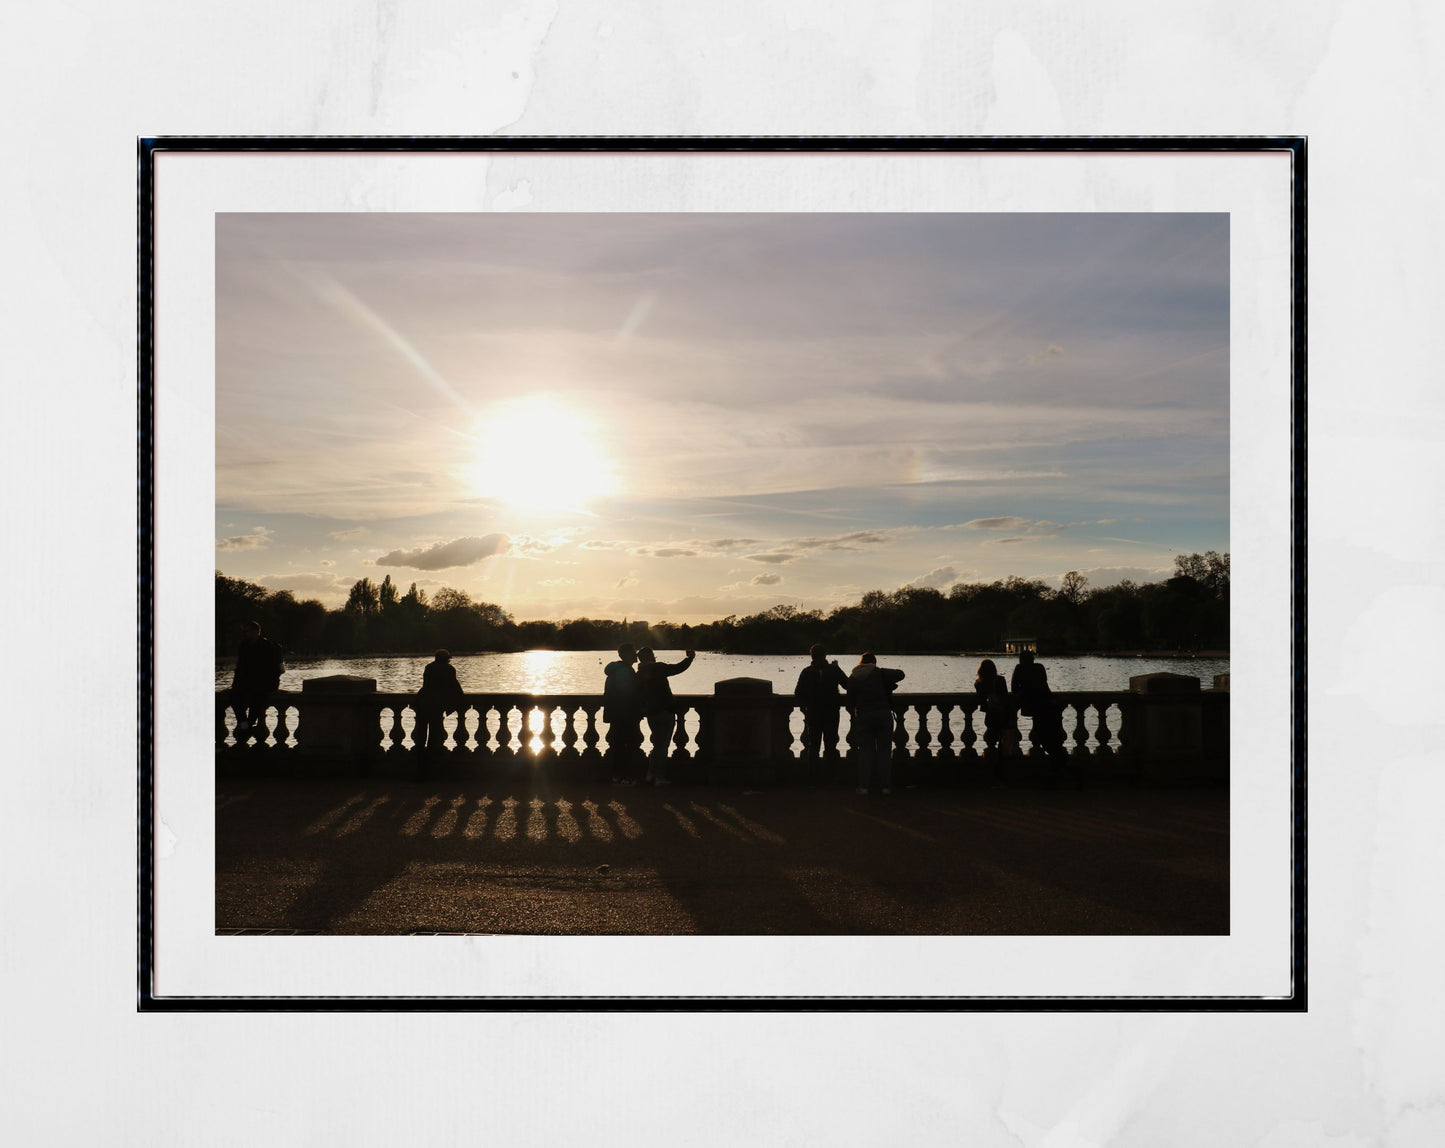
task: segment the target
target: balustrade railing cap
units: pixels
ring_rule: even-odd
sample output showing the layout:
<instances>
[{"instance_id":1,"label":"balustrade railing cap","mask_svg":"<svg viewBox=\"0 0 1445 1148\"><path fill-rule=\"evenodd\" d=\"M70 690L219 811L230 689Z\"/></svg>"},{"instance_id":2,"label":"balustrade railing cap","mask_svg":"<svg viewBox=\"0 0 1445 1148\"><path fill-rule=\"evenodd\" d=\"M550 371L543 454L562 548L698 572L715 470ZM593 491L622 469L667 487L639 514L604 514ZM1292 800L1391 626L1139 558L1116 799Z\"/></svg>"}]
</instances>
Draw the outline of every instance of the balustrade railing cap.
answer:
<instances>
[{"instance_id":1,"label":"balustrade railing cap","mask_svg":"<svg viewBox=\"0 0 1445 1148\"><path fill-rule=\"evenodd\" d=\"M1136 693L1172 693L1176 694L1189 693L1198 693L1200 689L1200 680L1195 676L1166 672L1157 672L1130 677L1130 691Z\"/></svg>"},{"instance_id":2,"label":"balustrade railing cap","mask_svg":"<svg viewBox=\"0 0 1445 1148\"><path fill-rule=\"evenodd\" d=\"M715 682L714 695L721 697L755 697L773 694L772 681L749 677L738 677Z\"/></svg>"},{"instance_id":3,"label":"balustrade railing cap","mask_svg":"<svg viewBox=\"0 0 1445 1148\"><path fill-rule=\"evenodd\" d=\"M302 683L302 693L340 694L375 693L377 686L377 679L357 675L341 674L304 679Z\"/></svg>"},{"instance_id":4,"label":"balustrade railing cap","mask_svg":"<svg viewBox=\"0 0 1445 1148\"><path fill-rule=\"evenodd\" d=\"M1216 690L1230 691L1230 673L1216 674L1213 680L1213 688Z\"/></svg>"}]
</instances>

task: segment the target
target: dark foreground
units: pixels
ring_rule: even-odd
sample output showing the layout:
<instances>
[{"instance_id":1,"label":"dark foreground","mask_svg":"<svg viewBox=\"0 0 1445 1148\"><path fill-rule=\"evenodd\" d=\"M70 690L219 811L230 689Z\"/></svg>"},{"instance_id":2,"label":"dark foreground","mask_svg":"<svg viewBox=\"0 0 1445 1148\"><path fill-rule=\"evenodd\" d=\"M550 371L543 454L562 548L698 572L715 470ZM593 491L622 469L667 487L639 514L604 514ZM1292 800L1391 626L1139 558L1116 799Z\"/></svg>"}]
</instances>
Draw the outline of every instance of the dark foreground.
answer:
<instances>
[{"instance_id":1,"label":"dark foreground","mask_svg":"<svg viewBox=\"0 0 1445 1148\"><path fill-rule=\"evenodd\" d=\"M509 784L224 782L217 796L216 931L348 934L478 933L487 934L1223 934L1228 932L1228 792L1213 790L913 790L863 797L846 790L681 788L631 789L578 785L552 789L524 778Z\"/></svg>"}]
</instances>

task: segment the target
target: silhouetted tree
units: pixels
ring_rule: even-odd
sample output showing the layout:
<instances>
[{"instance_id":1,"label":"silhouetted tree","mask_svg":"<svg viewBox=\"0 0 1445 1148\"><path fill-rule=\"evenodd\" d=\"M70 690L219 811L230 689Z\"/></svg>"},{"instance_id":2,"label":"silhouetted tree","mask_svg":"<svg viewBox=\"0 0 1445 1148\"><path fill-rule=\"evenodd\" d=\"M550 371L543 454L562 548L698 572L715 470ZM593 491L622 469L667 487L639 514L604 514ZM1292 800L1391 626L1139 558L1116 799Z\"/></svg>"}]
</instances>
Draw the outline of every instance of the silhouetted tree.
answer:
<instances>
[{"instance_id":1,"label":"silhouetted tree","mask_svg":"<svg viewBox=\"0 0 1445 1148\"><path fill-rule=\"evenodd\" d=\"M1070 570L1063 575L1061 581L1060 596L1072 606L1078 607L1083 602L1085 589L1088 583L1087 577L1075 570Z\"/></svg>"}]
</instances>

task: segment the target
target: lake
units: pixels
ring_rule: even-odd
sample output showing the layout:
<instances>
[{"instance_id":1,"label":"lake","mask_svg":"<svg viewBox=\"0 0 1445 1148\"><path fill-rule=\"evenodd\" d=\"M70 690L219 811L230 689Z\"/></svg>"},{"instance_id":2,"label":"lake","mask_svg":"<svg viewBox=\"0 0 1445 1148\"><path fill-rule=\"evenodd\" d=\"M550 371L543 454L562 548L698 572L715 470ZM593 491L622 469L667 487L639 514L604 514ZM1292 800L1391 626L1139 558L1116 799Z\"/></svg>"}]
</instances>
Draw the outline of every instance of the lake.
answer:
<instances>
[{"instance_id":1,"label":"lake","mask_svg":"<svg viewBox=\"0 0 1445 1148\"><path fill-rule=\"evenodd\" d=\"M463 689L469 693L600 694L604 683L603 665L616 658L611 651L537 651L456 656L452 661ZM1197 675L1203 688L1211 688L1215 674L1229 673L1229 659L1076 656L1040 657L1053 690L1127 690L1130 676L1162 671ZM743 676L770 680L776 694L791 694L800 670L809 662L806 655L755 656L701 652L689 670L671 680L675 694L710 694L716 681ZM280 686L286 690L299 690L304 679L340 674L374 677L381 692L416 692L430 655L410 656L289 660ZM879 655L880 664L905 670L899 693L970 692L981 656ZM216 664L215 688L228 688L232 680L230 658ZM991 655L1006 677L1018 660L1013 655ZM657 651L660 662L676 662L683 657L682 651ZM837 657L846 674L857 662L857 653Z\"/></svg>"}]
</instances>

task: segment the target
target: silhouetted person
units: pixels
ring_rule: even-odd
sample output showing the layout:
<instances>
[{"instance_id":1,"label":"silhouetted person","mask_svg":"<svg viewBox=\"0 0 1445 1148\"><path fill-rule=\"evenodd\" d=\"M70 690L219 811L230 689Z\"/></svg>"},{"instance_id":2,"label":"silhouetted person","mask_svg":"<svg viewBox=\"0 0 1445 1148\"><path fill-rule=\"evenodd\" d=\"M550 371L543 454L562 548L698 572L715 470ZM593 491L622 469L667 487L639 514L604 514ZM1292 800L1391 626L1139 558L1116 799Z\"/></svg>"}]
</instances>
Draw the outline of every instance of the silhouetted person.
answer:
<instances>
[{"instance_id":1,"label":"silhouetted person","mask_svg":"<svg viewBox=\"0 0 1445 1148\"><path fill-rule=\"evenodd\" d=\"M810 649L811 663L800 672L793 695L803 708L805 722L803 734L803 758L806 770L812 780L821 781L827 773L823 758L834 759L838 758L840 688L847 689L848 679L836 661L829 661L824 646L815 643Z\"/></svg>"},{"instance_id":2,"label":"silhouetted person","mask_svg":"<svg viewBox=\"0 0 1445 1148\"><path fill-rule=\"evenodd\" d=\"M464 695L447 649L436 649L433 660L424 668L422 685L416 696L416 723L412 734L420 763L428 762L434 749L444 746L446 737L444 718L449 713L460 710L464 700ZM457 738L458 745L465 740L465 733L459 718Z\"/></svg>"},{"instance_id":3,"label":"silhouetted person","mask_svg":"<svg viewBox=\"0 0 1445 1148\"><path fill-rule=\"evenodd\" d=\"M243 625L241 641L238 648L231 689L232 701L237 720L235 735L239 743L244 744L253 737L264 740L267 734L266 715L271 696L278 689L284 666L281 647L270 639L262 637L260 623L249 621Z\"/></svg>"},{"instance_id":4,"label":"silhouetted person","mask_svg":"<svg viewBox=\"0 0 1445 1148\"><path fill-rule=\"evenodd\" d=\"M640 762L642 703L638 679L634 666L637 659L635 648L629 643L624 643L617 649L618 659L603 667L606 678L603 696L603 718L608 724L608 756L612 762L613 784L628 786L636 785Z\"/></svg>"},{"instance_id":5,"label":"silhouetted person","mask_svg":"<svg viewBox=\"0 0 1445 1148\"><path fill-rule=\"evenodd\" d=\"M905 676L903 670L878 667L873 653L864 653L847 679L848 696L859 757L857 794L867 794L876 764L881 793L891 794L893 715L889 696Z\"/></svg>"},{"instance_id":6,"label":"silhouetted person","mask_svg":"<svg viewBox=\"0 0 1445 1148\"><path fill-rule=\"evenodd\" d=\"M636 668L642 711L647 720L652 746L644 784L667 785L670 781L667 776L668 756L677 720L674 698L668 678L683 672L691 665L696 655L694 650L687 650L681 663L657 663L653 649L643 648L637 652L638 664Z\"/></svg>"},{"instance_id":7,"label":"silhouetted person","mask_svg":"<svg viewBox=\"0 0 1445 1148\"><path fill-rule=\"evenodd\" d=\"M975 682L975 691L984 714L986 756L991 762L994 785L1001 784L1001 757L1016 751L1018 738L1016 714L1005 680L998 672L992 659L985 659L980 663Z\"/></svg>"},{"instance_id":8,"label":"silhouetted person","mask_svg":"<svg viewBox=\"0 0 1445 1148\"><path fill-rule=\"evenodd\" d=\"M1011 674L1011 687L1014 701L1020 713L1032 719L1031 744L1048 762L1051 768L1069 770L1076 785L1080 782L1080 772L1070 758L1066 748L1061 705L1054 701L1044 665L1036 662L1032 651L1024 650L1019 653L1019 661Z\"/></svg>"}]
</instances>

